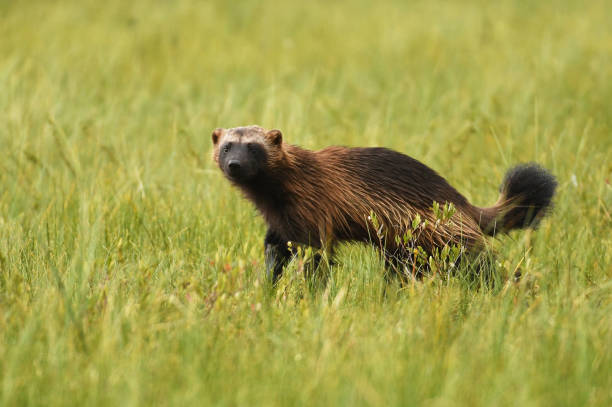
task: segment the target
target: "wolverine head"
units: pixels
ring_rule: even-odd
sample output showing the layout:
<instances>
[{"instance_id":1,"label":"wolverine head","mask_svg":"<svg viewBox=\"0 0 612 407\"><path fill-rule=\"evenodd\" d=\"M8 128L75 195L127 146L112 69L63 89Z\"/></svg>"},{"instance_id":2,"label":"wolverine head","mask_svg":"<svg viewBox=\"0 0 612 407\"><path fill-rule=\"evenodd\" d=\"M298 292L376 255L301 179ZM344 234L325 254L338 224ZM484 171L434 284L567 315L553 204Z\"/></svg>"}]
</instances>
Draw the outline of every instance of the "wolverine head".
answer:
<instances>
[{"instance_id":1,"label":"wolverine head","mask_svg":"<svg viewBox=\"0 0 612 407\"><path fill-rule=\"evenodd\" d=\"M214 146L213 157L227 178L236 183L243 183L252 179L267 169L274 167L276 162L282 157L282 133L278 130L267 130L258 126L248 126L226 129L218 128L212 132L212 141Z\"/></svg>"}]
</instances>

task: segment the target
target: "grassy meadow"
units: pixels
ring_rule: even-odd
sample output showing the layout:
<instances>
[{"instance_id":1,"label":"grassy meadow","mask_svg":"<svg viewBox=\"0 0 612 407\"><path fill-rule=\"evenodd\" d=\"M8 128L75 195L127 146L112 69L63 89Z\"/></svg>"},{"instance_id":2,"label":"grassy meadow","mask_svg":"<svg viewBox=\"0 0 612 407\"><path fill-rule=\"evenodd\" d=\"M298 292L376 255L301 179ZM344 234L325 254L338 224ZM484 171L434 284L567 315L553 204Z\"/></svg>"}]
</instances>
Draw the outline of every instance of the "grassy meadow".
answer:
<instances>
[{"instance_id":1,"label":"grassy meadow","mask_svg":"<svg viewBox=\"0 0 612 407\"><path fill-rule=\"evenodd\" d=\"M612 406L612 18L609 1L415 1L277 2L115 1L5 1L0 3L0 405L56 406L61 405L140 405L555 406ZM505 170L515 163L537 160L559 178L554 213L533 233L516 232L491 242L497 252L497 284L478 288L466 278L434 276L404 287L384 284L382 261L374 250L358 245L342 245L327 288L312 291L304 281L299 260L291 264L272 296L262 289L264 223L253 208L222 176L211 160L211 129L253 124L282 129L285 141L316 150L331 144L391 147L433 166L476 205L492 205ZM518 284L510 278L518 268L524 275Z\"/></svg>"}]
</instances>

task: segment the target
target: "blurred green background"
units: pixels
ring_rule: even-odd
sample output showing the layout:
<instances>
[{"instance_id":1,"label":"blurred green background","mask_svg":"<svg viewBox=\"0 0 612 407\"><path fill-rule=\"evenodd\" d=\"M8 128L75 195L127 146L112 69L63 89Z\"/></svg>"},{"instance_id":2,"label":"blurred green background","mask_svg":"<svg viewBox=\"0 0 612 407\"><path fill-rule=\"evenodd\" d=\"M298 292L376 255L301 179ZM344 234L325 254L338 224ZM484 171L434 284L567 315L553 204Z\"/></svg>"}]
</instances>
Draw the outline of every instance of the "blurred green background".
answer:
<instances>
[{"instance_id":1,"label":"blurred green background","mask_svg":"<svg viewBox=\"0 0 612 407\"><path fill-rule=\"evenodd\" d=\"M611 405L612 396L612 15L608 1L414 1L221 2L111 1L0 1L0 405L522 405ZM316 150L331 144L392 147L432 166L478 206L494 203L504 170L517 162L538 161L557 175L560 184L554 213L535 234L517 233L497 240L499 285L478 289L463 278L431 277L409 287L385 287L381 261L373 250L356 245L343 246L327 289L311 292L303 281L300 262L293 262L271 299L260 288L264 226L251 204L229 185L212 163L210 135L213 128L247 124L282 129L285 141ZM519 266L525 276L518 284L508 279Z\"/></svg>"}]
</instances>

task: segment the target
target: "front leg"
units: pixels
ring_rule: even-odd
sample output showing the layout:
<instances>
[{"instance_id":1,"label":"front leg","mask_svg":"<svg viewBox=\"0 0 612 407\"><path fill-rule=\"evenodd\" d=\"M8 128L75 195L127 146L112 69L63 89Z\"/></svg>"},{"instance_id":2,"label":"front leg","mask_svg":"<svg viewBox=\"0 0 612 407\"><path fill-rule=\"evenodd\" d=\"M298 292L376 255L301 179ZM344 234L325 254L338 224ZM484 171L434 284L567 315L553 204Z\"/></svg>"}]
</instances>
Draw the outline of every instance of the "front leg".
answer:
<instances>
[{"instance_id":1,"label":"front leg","mask_svg":"<svg viewBox=\"0 0 612 407\"><path fill-rule=\"evenodd\" d=\"M266 275L267 281L274 283L279 279L282 274L284 266L288 263L293 253L289 249L287 244L288 242L281 239L279 235L274 232L269 228L264 239L265 255L265 259Z\"/></svg>"}]
</instances>

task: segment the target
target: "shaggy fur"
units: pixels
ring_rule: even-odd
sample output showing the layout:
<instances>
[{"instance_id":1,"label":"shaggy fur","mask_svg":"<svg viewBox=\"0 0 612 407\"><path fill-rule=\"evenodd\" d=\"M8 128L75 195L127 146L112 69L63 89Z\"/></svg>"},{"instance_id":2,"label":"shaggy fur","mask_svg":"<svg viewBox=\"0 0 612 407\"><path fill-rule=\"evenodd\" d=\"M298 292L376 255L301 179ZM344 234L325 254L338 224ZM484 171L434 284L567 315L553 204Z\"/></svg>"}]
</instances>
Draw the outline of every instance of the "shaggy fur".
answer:
<instances>
[{"instance_id":1,"label":"shaggy fur","mask_svg":"<svg viewBox=\"0 0 612 407\"><path fill-rule=\"evenodd\" d=\"M360 148L330 147L317 151L312 151L282 142L282 133L276 129L268 131L258 126L250 126L230 129L218 129L213 132L214 159L228 179L243 191L246 197L253 202L266 221L268 229L265 239L266 261L269 273L276 279L292 253L288 246L288 241L332 251L337 242L356 241L370 243L383 250L388 261L409 260L411 255L398 240L410 229L412 221L417 214L428 224L416 237L416 243L429 254L447 244L461 245L471 252L477 252L483 247L486 234L492 236L518 228L536 227L549 208L556 186L554 177L536 164L520 165L510 170L502 183L500 197L496 204L488 208L480 208L473 205L436 172L413 158L385 148ZM436 223L432 207L434 201L443 205L448 202L455 206L456 212L447 223ZM374 214L380 229L375 231L369 214Z\"/></svg>"}]
</instances>

